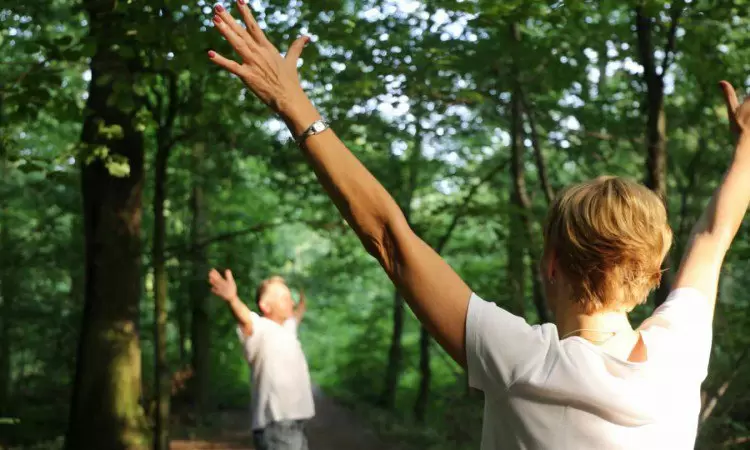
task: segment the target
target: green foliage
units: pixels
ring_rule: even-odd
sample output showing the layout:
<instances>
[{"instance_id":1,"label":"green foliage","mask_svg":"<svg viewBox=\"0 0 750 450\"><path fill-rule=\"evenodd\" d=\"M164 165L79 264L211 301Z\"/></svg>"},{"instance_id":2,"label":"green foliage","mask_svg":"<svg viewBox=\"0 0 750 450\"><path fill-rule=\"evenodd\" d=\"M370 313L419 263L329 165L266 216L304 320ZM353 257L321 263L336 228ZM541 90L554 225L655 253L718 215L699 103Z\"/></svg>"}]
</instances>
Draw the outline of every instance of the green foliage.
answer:
<instances>
[{"instance_id":1,"label":"green foliage","mask_svg":"<svg viewBox=\"0 0 750 450\"><path fill-rule=\"evenodd\" d=\"M607 172L644 179L646 98L633 23L633 2L409 1L334 0L303 2L263 1L258 19L283 51L298 33L311 33L316 39L305 51L301 74L308 92L344 140L409 213L413 227L433 246L441 240L458 214L460 219L442 252L475 291L512 309L506 245L519 212L510 202L509 100L515 85L523 85L553 189ZM191 294L195 288L191 203L197 185L206 196L205 264L232 269L248 304L259 281L272 274L284 275L295 288L304 287L311 307L300 332L315 382L373 422L373 426L416 448L478 448L481 399L466 393L463 371L433 343L430 409L424 425L413 420L412 407L419 383L419 323L407 312L403 337L404 354L395 412L375 408L382 390L392 327L392 286L337 214L283 128L234 78L210 65L204 54L208 47L230 54L210 25L210 4L168 0L157 2L118 2L118 12L126 16L127 36L138 44L113 47L139 66L137 79L126 86L99 78L148 139L143 248L152 244L155 149L169 143L166 262L169 281L168 357L175 372L190 363ZM0 6L0 154L0 228L8 233L2 244L3 315L0 330L7 330L10 348L9 402L0 406L0 415L21 419L14 425L0 424L0 444L45 446L65 431L83 303L83 235L79 165L102 159L114 177L128 177L130 162L102 147L81 148L80 137L92 57L98 44L85 35L92 22L78 3L55 0ZM689 2L676 31L676 52L665 78L668 149L668 203L677 259L692 224L725 169L731 149L716 83L721 77L741 84L748 77L747 2L698 1ZM750 410L746 380L750 301L744 291L750 247L745 226L727 261L719 306L711 371L703 387L718 404L700 429L699 448L714 448L749 434ZM209 299L212 406L244 408L249 398L248 371L233 329L233 318L218 300ZM143 404L147 407L153 395L153 281L150 271L151 255L145 252L140 332L143 366ZM525 142L524 178L531 198L531 228L538 234L547 207L529 139ZM674 2L640 2L653 19L654 56L661 65ZM522 280L528 303L519 306L529 321L536 321L529 280ZM99 123L100 136L117 137L121 127ZM518 41L509 33L511 23L520 26ZM206 152L197 161L193 153L199 145Z\"/></svg>"}]
</instances>

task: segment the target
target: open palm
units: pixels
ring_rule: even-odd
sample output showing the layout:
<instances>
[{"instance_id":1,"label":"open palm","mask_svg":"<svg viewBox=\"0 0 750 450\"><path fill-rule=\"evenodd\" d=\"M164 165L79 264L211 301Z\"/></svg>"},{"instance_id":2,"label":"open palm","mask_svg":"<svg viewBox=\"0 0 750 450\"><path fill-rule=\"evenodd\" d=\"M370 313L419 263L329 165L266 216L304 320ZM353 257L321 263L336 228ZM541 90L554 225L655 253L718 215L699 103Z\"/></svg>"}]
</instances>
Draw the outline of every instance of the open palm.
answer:
<instances>
[{"instance_id":1,"label":"open palm","mask_svg":"<svg viewBox=\"0 0 750 450\"><path fill-rule=\"evenodd\" d=\"M226 269L224 278L217 270L213 269L209 273L209 283L211 284L213 293L226 301L231 301L237 298L237 287L231 271Z\"/></svg>"},{"instance_id":2,"label":"open palm","mask_svg":"<svg viewBox=\"0 0 750 450\"><path fill-rule=\"evenodd\" d=\"M239 13L242 17L246 27L239 24L224 7L216 4L213 21L217 29L231 45L241 59L241 63L227 58L214 51L209 51L209 56L213 62L241 78L257 97L277 112L305 97L298 78L297 63L304 47L309 40L307 36L298 38L290 47L285 57L271 44L256 22L245 0L239 0L237 4Z\"/></svg>"}]
</instances>

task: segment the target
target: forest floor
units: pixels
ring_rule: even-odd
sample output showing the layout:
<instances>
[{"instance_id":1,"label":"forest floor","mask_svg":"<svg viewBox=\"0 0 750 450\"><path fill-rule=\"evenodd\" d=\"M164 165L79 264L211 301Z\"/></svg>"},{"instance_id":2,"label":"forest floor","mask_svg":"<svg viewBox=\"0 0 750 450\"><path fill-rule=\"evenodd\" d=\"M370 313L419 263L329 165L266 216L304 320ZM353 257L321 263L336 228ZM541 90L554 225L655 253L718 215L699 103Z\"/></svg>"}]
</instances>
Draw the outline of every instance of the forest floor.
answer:
<instances>
[{"instance_id":1,"label":"forest floor","mask_svg":"<svg viewBox=\"0 0 750 450\"><path fill-rule=\"evenodd\" d=\"M398 444L386 441L373 429L355 416L353 412L323 394L319 389L315 388L314 393L316 409L316 416L308 422L307 429L310 450L379 450L400 448ZM183 425L177 427L177 432L172 441L171 450L253 450L249 414L247 409L217 412L215 416L208 419L212 426L197 428L187 428Z\"/></svg>"}]
</instances>

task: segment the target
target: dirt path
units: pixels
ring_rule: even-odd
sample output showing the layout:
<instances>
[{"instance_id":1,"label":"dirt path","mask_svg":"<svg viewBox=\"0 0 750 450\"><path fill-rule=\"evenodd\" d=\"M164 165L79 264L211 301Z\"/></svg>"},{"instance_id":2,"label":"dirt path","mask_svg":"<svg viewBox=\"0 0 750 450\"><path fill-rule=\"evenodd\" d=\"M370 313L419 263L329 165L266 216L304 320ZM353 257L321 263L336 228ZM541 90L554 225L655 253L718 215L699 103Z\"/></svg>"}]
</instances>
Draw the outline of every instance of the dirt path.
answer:
<instances>
[{"instance_id":1,"label":"dirt path","mask_svg":"<svg viewBox=\"0 0 750 450\"><path fill-rule=\"evenodd\" d=\"M397 449L397 445L384 443L377 433L355 417L351 411L328 398L319 390L315 388L314 393L316 409L316 417L309 422L307 430L310 450L370 450ZM252 450L252 435L249 429L249 418L246 410L220 412L211 420L217 425L202 431L195 431L195 435L172 440L171 450Z\"/></svg>"}]
</instances>

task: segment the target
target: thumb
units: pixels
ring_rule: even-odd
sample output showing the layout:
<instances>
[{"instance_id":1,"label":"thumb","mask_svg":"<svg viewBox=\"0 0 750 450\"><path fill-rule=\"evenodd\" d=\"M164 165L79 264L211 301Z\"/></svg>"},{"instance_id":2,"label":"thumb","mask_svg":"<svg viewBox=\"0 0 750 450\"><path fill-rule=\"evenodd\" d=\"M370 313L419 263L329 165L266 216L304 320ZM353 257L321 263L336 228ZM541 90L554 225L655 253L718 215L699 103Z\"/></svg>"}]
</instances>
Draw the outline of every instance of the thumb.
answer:
<instances>
[{"instance_id":1,"label":"thumb","mask_svg":"<svg viewBox=\"0 0 750 450\"><path fill-rule=\"evenodd\" d=\"M231 282L234 283L234 279L231 270L227 269L226 271L225 269L225 276L226 280Z\"/></svg>"},{"instance_id":2,"label":"thumb","mask_svg":"<svg viewBox=\"0 0 750 450\"><path fill-rule=\"evenodd\" d=\"M735 113L739 106L739 102L734 88L729 82L721 80L719 84L722 90L724 95L728 113L730 117L730 120L734 120Z\"/></svg>"},{"instance_id":3,"label":"thumb","mask_svg":"<svg viewBox=\"0 0 750 450\"><path fill-rule=\"evenodd\" d=\"M291 44L287 52L286 56L286 60L294 63L296 68L296 64L302 52L306 45L310 40L309 36L301 36Z\"/></svg>"}]
</instances>

